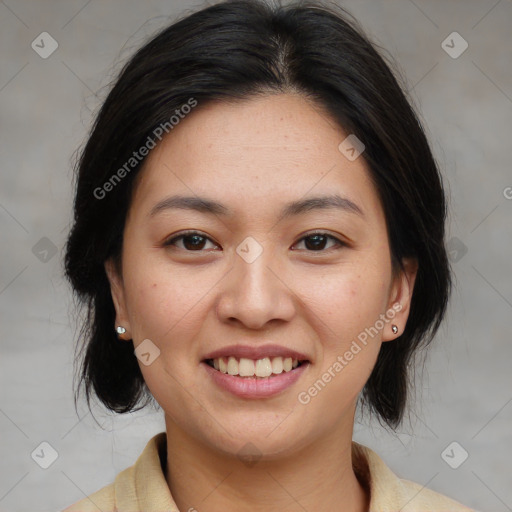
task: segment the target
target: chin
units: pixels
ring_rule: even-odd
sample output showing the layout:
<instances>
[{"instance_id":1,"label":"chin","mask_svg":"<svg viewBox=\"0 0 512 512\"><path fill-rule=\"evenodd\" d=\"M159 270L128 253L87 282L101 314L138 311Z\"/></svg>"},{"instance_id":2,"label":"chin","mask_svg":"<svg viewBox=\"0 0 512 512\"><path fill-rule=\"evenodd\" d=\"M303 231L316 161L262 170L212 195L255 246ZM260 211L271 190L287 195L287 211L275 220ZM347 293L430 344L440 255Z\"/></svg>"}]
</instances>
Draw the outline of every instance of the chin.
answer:
<instances>
[{"instance_id":1,"label":"chin","mask_svg":"<svg viewBox=\"0 0 512 512\"><path fill-rule=\"evenodd\" d=\"M279 418L280 426L263 424L259 427L253 422L245 422L237 424L232 424L227 433L221 426L214 437L210 436L213 432L203 433L208 438L204 440L212 449L225 455L238 458L243 461L255 459L271 461L292 455L307 445L309 436L307 436L303 426L288 425L284 428L285 415Z\"/></svg>"}]
</instances>

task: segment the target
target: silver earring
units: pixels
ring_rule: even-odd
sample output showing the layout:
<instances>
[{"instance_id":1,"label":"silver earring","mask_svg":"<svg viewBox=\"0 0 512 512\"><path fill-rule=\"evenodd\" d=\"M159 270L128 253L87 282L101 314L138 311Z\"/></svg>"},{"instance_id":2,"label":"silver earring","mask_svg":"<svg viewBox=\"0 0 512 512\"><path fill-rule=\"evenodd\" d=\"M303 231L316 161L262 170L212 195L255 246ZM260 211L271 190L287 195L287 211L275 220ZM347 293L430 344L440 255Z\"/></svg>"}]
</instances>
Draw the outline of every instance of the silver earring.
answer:
<instances>
[{"instance_id":1,"label":"silver earring","mask_svg":"<svg viewBox=\"0 0 512 512\"><path fill-rule=\"evenodd\" d=\"M122 326L117 326L116 330L117 334L122 334L126 333L126 329Z\"/></svg>"},{"instance_id":2,"label":"silver earring","mask_svg":"<svg viewBox=\"0 0 512 512\"><path fill-rule=\"evenodd\" d=\"M391 328L392 328L392 332L395 334L397 334L398 330L398 328L394 323Z\"/></svg>"}]
</instances>

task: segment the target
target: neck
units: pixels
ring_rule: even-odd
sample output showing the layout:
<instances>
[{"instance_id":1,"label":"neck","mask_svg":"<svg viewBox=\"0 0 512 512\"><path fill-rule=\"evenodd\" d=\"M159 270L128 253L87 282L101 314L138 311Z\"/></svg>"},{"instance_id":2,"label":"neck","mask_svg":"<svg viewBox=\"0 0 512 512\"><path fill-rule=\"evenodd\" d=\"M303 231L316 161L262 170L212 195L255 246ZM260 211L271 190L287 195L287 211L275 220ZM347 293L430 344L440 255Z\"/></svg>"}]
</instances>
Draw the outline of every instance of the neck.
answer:
<instances>
[{"instance_id":1,"label":"neck","mask_svg":"<svg viewBox=\"0 0 512 512\"><path fill-rule=\"evenodd\" d=\"M369 508L369 495L357 477L352 464L352 428L343 436L338 430L290 456L273 460L241 460L236 455L228 456L200 443L182 430L166 416L167 450L166 480L178 510L193 511L284 512L311 510L322 512L340 511L347 512L367 512Z\"/></svg>"}]
</instances>

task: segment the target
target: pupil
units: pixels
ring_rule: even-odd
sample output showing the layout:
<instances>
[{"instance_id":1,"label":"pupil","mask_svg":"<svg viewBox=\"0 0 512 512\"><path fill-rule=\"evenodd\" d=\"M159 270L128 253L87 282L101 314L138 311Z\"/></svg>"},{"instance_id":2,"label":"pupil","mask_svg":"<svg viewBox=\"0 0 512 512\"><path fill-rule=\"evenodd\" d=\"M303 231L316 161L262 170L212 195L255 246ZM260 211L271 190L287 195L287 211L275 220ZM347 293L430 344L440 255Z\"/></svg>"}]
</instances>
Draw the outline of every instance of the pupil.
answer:
<instances>
[{"instance_id":1,"label":"pupil","mask_svg":"<svg viewBox=\"0 0 512 512\"><path fill-rule=\"evenodd\" d=\"M326 237L323 235L312 235L306 238L306 246L309 248L317 248L315 249L321 248L325 245L325 241ZM309 246L308 241L312 240L313 238L315 241L311 247ZM318 243L320 239L320 244L318 244Z\"/></svg>"},{"instance_id":2,"label":"pupil","mask_svg":"<svg viewBox=\"0 0 512 512\"><path fill-rule=\"evenodd\" d=\"M191 245L192 248L202 248L202 245L204 245L204 237L197 235L189 235L183 238L183 240L185 247L189 248L188 245L187 240L189 241L193 239L194 241Z\"/></svg>"}]
</instances>

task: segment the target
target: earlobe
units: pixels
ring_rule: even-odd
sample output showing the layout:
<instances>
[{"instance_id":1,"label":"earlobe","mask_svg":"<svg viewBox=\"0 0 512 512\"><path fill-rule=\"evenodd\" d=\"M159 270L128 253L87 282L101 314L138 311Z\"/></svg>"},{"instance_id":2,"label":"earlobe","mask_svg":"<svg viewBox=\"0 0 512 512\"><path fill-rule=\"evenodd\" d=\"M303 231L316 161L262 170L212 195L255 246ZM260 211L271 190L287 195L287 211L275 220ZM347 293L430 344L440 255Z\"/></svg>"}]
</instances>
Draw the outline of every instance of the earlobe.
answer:
<instances>
[{"instance_id":1,"label":"earlobe","mask_svg":"<svg viewBox=\"0 0 512 512\"><path fill-rule=\"evenodd\" d=\"M132 338L129 333L130 329L126 307L123 282L118 269L114 261L111 259L106 260L104 265L106 274L110 284L112 298L116 312L115 324L113 327L116 331L119 338L128 340Z\"/></svg>"},{"instance_id":2,"label":"earlobe","mask_svg":"<svg viewBox=\"0 0 512 512\"><path fill-rule=\"evenodd\" d=\"M405 258L402 260L403 268L396 277L394 281L386 314L392 318L387 325L381 341L390 341L395 339L401 335L405 329L410 310L414 287L418 269L418 261L414 258Z\"/></svg>"}]
</instances>

